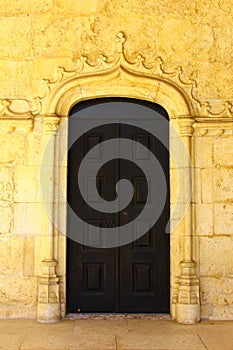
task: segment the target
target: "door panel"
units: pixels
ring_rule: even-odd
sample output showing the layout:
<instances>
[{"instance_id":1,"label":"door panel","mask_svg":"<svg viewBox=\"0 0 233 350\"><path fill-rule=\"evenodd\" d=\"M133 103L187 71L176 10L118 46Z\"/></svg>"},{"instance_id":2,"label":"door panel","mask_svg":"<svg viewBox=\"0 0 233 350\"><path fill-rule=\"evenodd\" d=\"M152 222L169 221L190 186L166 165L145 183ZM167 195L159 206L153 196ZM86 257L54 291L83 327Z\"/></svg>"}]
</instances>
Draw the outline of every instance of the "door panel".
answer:
<instances>
[{"instance_id":1,"label":"door panel","mask_svg":"<svg viewBox=\"0 0 233 350\"><path fill-rule=\"evenodd\" d=\"M136 241L120 248L120 312L148 312L169 312L169 306L166 298L162 299L164 294L167 296L169 288L169 247L168 234L165 234L165 228L169 218L169 198L167 198L166 204L162 216L163 220L160 220L140 238ZM146 146L148 150L148 154L139 155L136 151L133 160L145 158L150 159L152 153L157 157L161 165L166 169L165 165L167 165L169 155L167 150L162 146L160 142L147 133L143 133L139 128L128 125L121 125L121 137L132 139ZM144 207L145 203L151 202L150 193L147 202L147 182L146 178L121 165L120 160L120 172L122 177L127 178L134 184L134 199L131 204L128 215L129 219L138 212L138 207ZM148 227L150 227L150 220L148 220Z\"/></svg>"},{"instance_id":2,"label":"door panel","mask_svg":"<svg viewBox=\"0 0 233 350\"><path fill-rule=\"evenodd\" d=\"M151 158L150 152L154 153L163 168L169 190L169 154L167 149L148 132L132 125L115 123L101 126L89 131L83 136L71 147L68 157L68 202L75 212L87 222L97 227L109 227L125 225L136 218L144 208L146 202L159 201L159 198L152 198L148 192L147 180L142 170L133 161ZM144 218L149 229L144 235L135 241L122 247L101 249L85 246L68 239L67 250L67 257L68 275L67 279L68 301L68 312L93 312L169 312L169 299L170 281L169 262L170 258L169 239L169 234L165 234L165 230L169 217L169 208L170 200L168 191L166 203L162 214L156 224L151 228L151 218ZM141 153L139 148L132 152L132 161L117 159L107 163L99 170L96 183L99 194L106 200L111 201L116 198L115 190L117 181L122 178L127 179L134 185L134 197L127 207L119 213L107 214L98 212L86 204L82 199L77 183L77 173L82 160L89 150L99 143L117 137L134 140L144 145L149 151ZM92 192L88 193L88 181L91 180L87 177L82 179L87 190L87 196L90 203L94 203L99 199L94 197ZM101 157L101 150L93 155L87 162L94 162ZM76 130L71 126L79 122L78 117L70 118L69 130ZM139 230L139 224L135 224L133 230ZM68 233L70 228L69 216L67 222ZM88 237L88 232L83 232L83 236ZM167 146L169 134L167 129Z\"/></svg>"},{"instance_id":3,"label":"door panel","mask_svg":"<svg viewBox=\"0 0 233 350\"><path fill-rule=\"evenodd\" d=\"M80 244L68 238L67 256L69 257L68 262L68 276L67 280L68 294L68 312L76 312L79 308L83 312L96 312L100 311L107 312L112 312L115 308L117 293L117 279L116 274L117 254L117 250L113 249L98 249ZM96 128L93 132L89 132L84 135L72 146L68 155L68 203L77 214L87 222L95 226L97 231L99 227L115 226L117 219L116 213L106 214L99 212L88 206L81 196L77 182L77 177L79 166L87 152L99 143L111 138L115 136L117 132L117 125L105 126L107 127ZM106 200L112 201L115 197L115 191L117 160L114 160L99 171L96 181L97 188L101 196ZM91 177L91 173L89 177L80 178L87 192L87 196L90 203L95 203L98 199L94 197L92 192L88 193L88 182ZM94 162L101 158L101 149L99 153L95 153L92 157L87 159L87 162ZM79 121L77 119L73 119L69 127L75 129L75 124ZM88 242L88 238L89 232L83 231L82 233ZM67 231L71 230L70 223L68 216L67 225ZM102 237L97 235L97 241L101 242ZM82 230L82 228L77 228L77 230Z\"/></svg>"}]
</instances>

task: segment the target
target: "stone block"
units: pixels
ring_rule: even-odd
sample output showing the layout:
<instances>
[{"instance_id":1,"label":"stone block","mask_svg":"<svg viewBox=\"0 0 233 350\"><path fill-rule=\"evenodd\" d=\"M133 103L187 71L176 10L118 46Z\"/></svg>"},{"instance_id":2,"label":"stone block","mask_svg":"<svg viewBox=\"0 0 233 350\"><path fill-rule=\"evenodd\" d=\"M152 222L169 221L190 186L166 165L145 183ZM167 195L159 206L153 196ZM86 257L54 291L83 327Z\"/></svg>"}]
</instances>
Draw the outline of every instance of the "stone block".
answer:
<instances>
[{"instance_id":1,"label":"stone block","mask_svg":"<svg viewBox=\"0 0 233 350\"><path fill-rule=\"evenodd\" d=\"M194 169L193 188L193 202L196 203L201 203L202 201L202 173L202 169L196 168Z\"/></svg>"},{"instance_id":2,"label":"stone block","mask_svg":"<svg viewBox=\"0 0 233 350\"><path fill-rule=\"evenodd\" d=\"M30 42L29 37L31 30L31 19L27 16L20 16L16 17L10 16L12 17L0 17L0 34L1 32L0 42L1 50L0 55L0 59L2 58L6 59L15 58L19 59L20 58L24 59L30 57Z\"/></svg>"},{"instance_id":3,"label":"stone block","mask_svg":"<svg viewBox=\"0 0 233 350\"><path fill-rule=\"evenodd\" d=\"M233 203L229 202L230 203L226 203L214 204L214 234L219 235L223 234L224 235L233 235Z\"/></svg>"},{"instance_id":4,"label":"stone block","mask_svg":"<svg viewBox=\"0 0 233 350\"><path fill-rule=\"evenodd\" d=\"M8 166L6 165L12 163L15 161L22 164L24 162L26 150L25 137L26 139L25 135L17 133L16 135L15 133L13 138L12 134L8 134L0 135L0 160L1 166Z\"/></svg>"},{"instance_id":5,"label":"stone block","mask_svg":"<svg viewBox=\"0 0 233 350\"><path fill-rule=\"evenodd\" d=\"M231 276L233 269L233 261L232 257L233 247L233 237L222 236L214 236L212 237L200 237L200 275L206 277Z\"/></svg>"},{"instance_id":6,"label":"stone block","mask_svg":"<svg viewBox=\"0 0 233 350\"><path fill-rule=\"evenodd\" d=\"M203 204L197 204L195 205L196 229L196 234L201 235L213 235L213 205L211 204L207 204L201 203Z\"/></svg>"},{"instance_id":7,"label":"stone block","mask_svg":"<svg viewBox=\"0 0 233 350\"><path fill-rule=\"evenodd\" d=\"M32 133L27 134L27 137L26 137L24 149L25 149L24 160L23 164L27 165L28 166L35 166L40 167L41 165L41 161L44 150L44 146L42 142L43 135L42 132L42 118L38 117L37 116L34 120L34 132Z\"/></svg>"},{"instance_id":8,"label":"stone block","mask_svg":"<svg viewBox=\"0 0 233 350\"><path fill-rule=\"evenodd\" d=\"M48 12L47 14L37 15L34 19L32 26L32 35L34 55L38 57L63 57L72 56L74 52L80 51L81 47L82 39L82 29L84 26L84 19L77 17L72 16L68 17L54 17Z\"/></svg>"},{"instance_id":9,"label":"stone block","mask_svg":"<svg viewBox=\"0 0 233 350\"><path fill-rule=\"evenodd\" d=\"M206 79L200 79L198 89L198 93L203 96L215 96L216 99L221 99L222 94L218 92L221 90L222 92L224 89L225 98L231 100L229 87L230 85L230 80L232 77L232 71L226 62L229 60L227 59L222 61L218 59L213 62L209 56L205 60L203 56L203 66L199 65L198 69L200 76L205 76ZM215 46L221 44L222 33L215 42ZM218 110L221 111L221 105ZM216 29L214 27L214 32ZM226 84L226 87L223 85ZM224 84L223 82L224 79Z\"/></svg>"},{"instance_id":10,"label":"stone block","mask_svg":"<svg viewBox=\"0 0 233 350\"><path fill-rule=\"evenodd\" d=\"M19 98L22 96L25 98L31 99L32 95L32 87L31 83L32 79L32 63L29 61L13 60L0 59L0 68L1 66L0 75L1 84L0 87L0 96L11 98ZM13 22L12 25L13 27Z\"/></svg>"},{"instance_id":11,"label":"stone block","mask_svg":"<svg viewBox=\"0 0 233 350\"><path fill-rule=\"evenodd\" d=\"M38 12L46 12L52 9L53 5L53 1L51 0L39 0L41 1L33 0L26 0L28 1L17 0L13 1L9 0L5 0L5 1L1 0L0 2L1 12L1 16L7 16L5 17L11 16L28 15L32 13L34 14Z\"/></svg>"},{"instance_id":12,"label":"stone block","mask_svg":"<svg viewBox=\"0 0 233 350\"><path fill-rule=\"evenodd\" d=\"M171 53L172 49L177 53L179 52L182 57L188 47L188 55L187 59L190 60L191 56L201 47L203 50L203 55L207 55L214 43L213 32L211 28L203 23L197 26L197 23L193 24L185 17L182 22L176 18L166 18L162 23L160 29L160 39L163 46L166 52ZM198 38L192 40L193 36L193 32L194 30ZM182 9L185 11L185 8Z\"/></svg>"},{"instance_id":13,"label":"stone block","mask_svg":"<svg viewBox=\"0 0 233 350\"><path fill-rule=\"evenodd\" d=\"M74 14L83 16L87 16L91 14L94 14L96 11L101 9L101 2L98 0L81 0L77 3L72 0L55 0L54 5L54 7L57 13L63 13L65 8L66 13L74 15Z\"/></svg>"},{"instance_id":14,"label":"stone block","mask_svg":"<svg viewBox=\"0 0 233 350\"><path fill-rule=\"evenodd\" d=\"M13 207L9 206L10 207L1 207L0 205L0 219L1 217L0 224L0 237L2 233L3 234L8 234L12 232L13 226Z\"/></svg>"},{"instance_id":15,"label":"stone block","mask_svg":"<svg viewBox=\"0 0 233 350\"><path fill-rule=\"evenodd\" d=\"M225 166L232 166L233 168L233 138L231 137L223 137L219 138L216 138L214 144L213 151L214 149L213 155L214 153L214 162L216 165Z\"/></svg>"},{"instance_id":16,"label":"stone block","mask_svg":"<svg viewBox=\"0 0 233 350\"><path fill-rule=\"evenodd\" d=\"M13 305L5 304L7 305L1 304L0 307L0 319L22 319L22 318L31 320L32 319L36 319L37 310L36 305L16 305L18 304Z\"/></svg>"},{"instance_id":17,"label":"stone block","mask_svg":"<svg viewBox=\"0 0 233 350\"><path fill-rule=\"evenodd\" d=\"M23 238L9 235L11 236L0 236L0 275L15 275L17 274L22 275L23 270Z\"/></svg>"},{"instance_id":18,"label":"stone block","mask_svg":"<svg viewBox=\"0 0 233 350\"><path fill-rule=\"evenodd\" d=\"M201 303L202 305L209 304L215 307L216 306L229 306L233 304L233 275L232 278L216 277L201 277L200 282L200 289Z\"/></svg>"},{"instance_id":19,"label":"stone block","mask_svg":"<svg viewBox=\"0 0 233 350\"><path fill-rule=\"evenodd\" d=\"M26 237L24 238L23 257L23 272L24 276L33 276L34 274L34 237Z\"/></svg>"},{"instance_id":20,"label":"stone block","mask_svg":"<svg viewBox=\"0 0 233 350\"><path fill-rule=\"evenodd\" d=\"M51 211L51 204L35 203L14 203L14 233L20 235L46 235L48 232L48 228L50 224L50 220L49 215Z\"/></svg>"},{"instance_id":21,"label":"stone block","mask_svg":"<svg viewBox=\"0 0 233 350\"><path fill-rule=\"evenodd\" d=\"M209 318L211 320L231 320L232 322L233 316L233 306L231 305L226 305L224 306L214 306L212 309L212 311ZM221 347L222 345L222 340L221 342Z\"/></svg>"},{"instance_id":22,"label":"stone block","mask_svg":"<svg viewBox=\"0 0 233 350\"><path fill-rule=\"evenodd\" d=\"M14 306L35 305L37 300L37 279L34 277L11 276L6 276L0 275L0 304Z\"/></svg>"},{"instance_id":23,"label":"stone block","mask_svg":"<svg viewBox=\"0 0 233 350\"><path fill-rule=\"evenodd\" d=\"M233 168L223 168L217 169L218 168L214 169L213 178L213 180L214 200L218 202L223 202L228 201L232 202L233 200Z\"/></svg>"},{"instance_id":24,"label":"stone block","mask_svg":"<svg viewBox=\"0 0 233 350\"><path fill-rule=\"evenodd\" d=\"M10 207L13 205L14 195L14 166L13 162L6 162L4 163L0 163L0 206L3 207Z\"/></svg>"},{"instance_id":25,"label":"stone block","mask_svg":"<svg viewBox=\"0 0 233 350\"><path fill-rule=\"evenodd\" d=\"M210 137L195 137L195 167L200 168L211 168L212 166L213 161L212 156L213 158L212 149L213 149L212 138Z\"/></svg>"},{"instance_id":26,"label":"stone block","mask_svg":"<svg viewBox=\"0 0 233 350\"><path fill-rule=\"evenodd\" d=\"M54 181L55 183L57 182L55 168L53 167L42 164L39 173L39 182L38 186L40 191L40 201L44 203L47 203L55 201L57 193L55 192L54 194L54 190L57 188L54 186ZM45 204L45 206L47 210L47 206Z\"/></svg>"},{"instance_id":27,"label":"stone block","mask_svg":"<svg viewBox=\"0 0 233 350\"><path fill-rule=\"evenodd\" d=\"M212 203L213 201L213 170L211 169L201 169L201 199L203 203ZM195 179L196 181L196 178Z\"/></svg>"},{"instance_id":28,"label":"stone block","mask_svg":"<svg viewBox=\"0 0 233 350\"><path fill-rule=\"evenodd\" d=\"M35 166L17 165L15 168L14 182L15 188L14 197L14 201L20 203L41 202L42 199L40 193L40 173L41 169L40 168Z\"/></svg>"}]
</instances>

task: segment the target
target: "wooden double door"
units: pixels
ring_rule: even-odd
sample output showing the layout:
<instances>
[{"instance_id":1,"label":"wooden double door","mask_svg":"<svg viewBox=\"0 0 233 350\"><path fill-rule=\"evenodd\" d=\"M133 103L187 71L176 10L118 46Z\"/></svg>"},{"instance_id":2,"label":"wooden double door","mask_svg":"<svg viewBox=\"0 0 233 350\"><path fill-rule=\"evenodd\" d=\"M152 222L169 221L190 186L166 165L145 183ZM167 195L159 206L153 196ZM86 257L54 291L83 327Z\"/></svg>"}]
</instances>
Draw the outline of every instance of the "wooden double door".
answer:
<instances>
[{"instance_id":1,"label":"wooden double door","mask_svg":"<svg viewBox=\"0 0 233 350\"><path fill-rule=\"evenodd\" d=\"M150 220L148 220L148 231L138 239L126 245L114 248L97 248L85 245L67 237L67 313L86 312L158 313L169 313L170 278L169 265L170 256L169 241L169 234L164 232L169 220L169 190L163 211L154 226L150 228ZM163 169L169 189L169 153L167 148L150 133L132 124L116 123L99 125L84 133L70 148L68 155L68 202L73 211L87 223L96 226L96 230L101 227L116 227L124 225L132 221L139 215L147 201L149 195L146 177L141 169L132 161L121 159L113 159L101 167L96 178L96 185L99 193L104 200L113 201L116 197L116 184L119 179L128 179L134 187L134 194L131 202L122 211L114 213L102 213L92 208L82 199L77 180L79 167L85 155L95 146L103 141L115 138L124 138L133 140L142 144L157 157ZM78 112L71 116L69 127L70 133L74 133L79 120ZM69 237L69 230L80 230L79 226L74 228L68 214L67 223L68 237ZM89 200L95 202L96 198L90 193ZM135 160L141 154L134 154ZM93 157L101 157L101 152ZM128 102L123 100L123 104ZM83 180L88 182L88 178Z\"/></svg>"}]
</instances>

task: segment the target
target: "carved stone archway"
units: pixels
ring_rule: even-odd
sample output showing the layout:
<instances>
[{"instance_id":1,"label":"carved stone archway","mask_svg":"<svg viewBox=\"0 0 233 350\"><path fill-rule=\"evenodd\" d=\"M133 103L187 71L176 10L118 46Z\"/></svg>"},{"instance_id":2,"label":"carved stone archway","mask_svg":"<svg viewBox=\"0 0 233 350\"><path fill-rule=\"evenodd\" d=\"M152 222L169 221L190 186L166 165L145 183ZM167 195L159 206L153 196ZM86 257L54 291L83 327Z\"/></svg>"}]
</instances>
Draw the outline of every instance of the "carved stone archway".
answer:
<instances>
[{"instance_id":1,"label":"carved stone archway","mask_svg":"<svg viewBox=\"0 0 233 350\"><path fill-rule=\"evenodd\" d=\"M56 136L59 124L67 119L72 106L80 101L94 98L107 97L121 97L134 98L154 102L164 107L169 114L170 122L177 131L192 160L192 146L193 124L198 113L197 104L193 103L192 94L194 82L190 81L186 83L181 79L182 71L180 67L173 72L169 73L165 71L163 62L160 57L152 65L146 65L142 56L137 56L134 62L129 62L126 58L124 51L124 45L125 39L123 33L118 33L118 57L111 63L106 57L100 56L95 64L89 64L87 57L81 57L77 63L77 69L73 71L67 71L63 68L58 68L58 78L55 82L45 81L46 93L44 97L40 99L41 106L41 114L45 126L44 139L45 143L49 141L50 146L47 158L47 177L54 180L47 183L49 196L48 200L51 204L55 202L50 213L51 223L47 235L47 245L48 249L43 261L44 269L44 274L40 277L38 293L38 322L51 322L58 321L65 313L65 281L66 269L64 255L66 240L59 240L59 234L52 224L55 217L65 221L66 213L64 203L60 203L57 194L60 180L66 189L66 171L62 179L57 174L57 162L60 156L59 150L66 148L67 134L67 129ZM195 245L194 218L190 199L192 195L192 168L183 156L182 170L182 177L179 181L182 186L183 200L187 208L182 220L171 235L171 315L180 323L192 324L200 321L199 280L197 275ZM181 249L176 253L175 240L179 240ZM175 185L171 181L171 197L176 190ZM174 138L170 138L171 147L176 147Z\"/></svg>"}]
</instances>

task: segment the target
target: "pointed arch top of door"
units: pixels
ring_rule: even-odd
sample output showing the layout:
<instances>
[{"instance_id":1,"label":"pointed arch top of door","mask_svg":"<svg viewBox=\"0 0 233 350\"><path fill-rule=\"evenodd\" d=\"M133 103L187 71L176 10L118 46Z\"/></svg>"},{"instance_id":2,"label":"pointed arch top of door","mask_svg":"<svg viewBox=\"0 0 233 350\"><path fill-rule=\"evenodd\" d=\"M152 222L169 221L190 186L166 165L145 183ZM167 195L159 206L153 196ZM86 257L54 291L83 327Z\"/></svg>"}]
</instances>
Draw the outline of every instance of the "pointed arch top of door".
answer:
<instances>
[{"instance_id":1,"label":"pointed arch top of door","mask_svg":"<svg viewBox=\"0 0 233 350\"><path fill-rule=\"evenodd\" d=\"M96 98L107 97L123 97L149 101L156 103L164 107L168 113L170 118L184 117L195 115L195 106L192 102L192 93L193 81L184 82L181 77L182 71L180 66L172 72L166 72L164 68L164 62L159 56L153 64L147 65L144 63L145 59L139 54L132 62L128 60L124 52L124 43L119 46L118 53L114 61L109 62L108 58L102 55L98 57L95 63L90 63L87 57L81 56L76 63L77 67L74 71L68 71L63 67L58 67L57 72L57 79L53 81L44 80L47 87L47 92L43 99L42 108L43 114L48 115L55 114L62 117L68 116L71 108L80 101ZM124 36L121 32L120 39Z\"/></svg>"}]
</instances>

